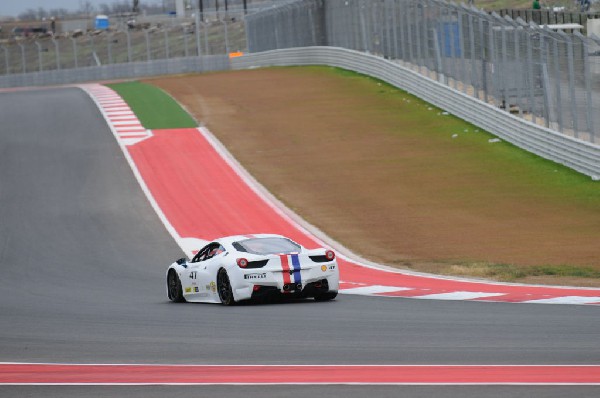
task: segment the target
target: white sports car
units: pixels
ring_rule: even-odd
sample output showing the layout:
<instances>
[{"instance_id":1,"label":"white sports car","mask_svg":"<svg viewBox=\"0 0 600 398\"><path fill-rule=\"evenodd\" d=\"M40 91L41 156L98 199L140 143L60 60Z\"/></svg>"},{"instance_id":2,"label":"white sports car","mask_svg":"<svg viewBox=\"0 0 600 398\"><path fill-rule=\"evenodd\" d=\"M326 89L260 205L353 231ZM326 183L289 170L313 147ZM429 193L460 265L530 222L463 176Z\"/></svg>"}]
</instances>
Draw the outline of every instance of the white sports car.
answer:
<instances>
[{"instance_id":1,"label":"white sports car","mask_svg":"<svg viewBox=\"0 0 600 398\"><path fill-rule=\"evenodd\" d=\"M290 239L280 235L265 234L224 237L209 243L196 254L191 261L182 258L170 265L167 271L167 292L169 299L175 302L204 302L231 305L243 300L256 299L266 299L276 296L305 298L312 297L318 301L332 300L337 296L339 285L339 271L334 252L323 248L308 250Z\"/></svg>"}]
</instances>

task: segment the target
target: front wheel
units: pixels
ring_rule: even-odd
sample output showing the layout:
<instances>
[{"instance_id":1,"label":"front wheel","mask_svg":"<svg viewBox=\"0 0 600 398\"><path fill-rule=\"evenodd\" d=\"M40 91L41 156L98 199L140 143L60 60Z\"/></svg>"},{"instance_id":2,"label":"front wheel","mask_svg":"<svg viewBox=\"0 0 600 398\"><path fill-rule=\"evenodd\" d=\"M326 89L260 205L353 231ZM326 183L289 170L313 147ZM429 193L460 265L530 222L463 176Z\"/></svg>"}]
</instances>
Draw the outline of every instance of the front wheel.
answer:
<instances>
[{"instance_id":1,"label":"front wheel","mask_svg":"<svg viewBox=\"0 0 600 398\"><path fill-rule=\"evenodd\" d=\"M227 273L225 269L221 269L217 276L217 286L219 297L223 305L230 306L234 305L235 301L233 295L232 288Z\"/></svg>"},{"instance_id":2,"label":"front wheel","mask_svg":"<svg viewBox=\"0 0 600 398\"><path fill-rule=\"evenodd\" d=\"M338 292L326 292L328 293L323 293L315 295L314 299L317 301L321 302L324 301L329 301L335 299L337 296Z\"/></svg>"},{"instance_id":3,"label":"front wheel","mask_svg":"<svg viewBox=\"0 0 600 398\"><path fill-rule=\"evenodd\" d=\"M183 291L180 280L175 271L169 271L167 281L168 295L170 300L174 302L184 302L185 300L183 296Z\"/></svg>"}]
</instances>

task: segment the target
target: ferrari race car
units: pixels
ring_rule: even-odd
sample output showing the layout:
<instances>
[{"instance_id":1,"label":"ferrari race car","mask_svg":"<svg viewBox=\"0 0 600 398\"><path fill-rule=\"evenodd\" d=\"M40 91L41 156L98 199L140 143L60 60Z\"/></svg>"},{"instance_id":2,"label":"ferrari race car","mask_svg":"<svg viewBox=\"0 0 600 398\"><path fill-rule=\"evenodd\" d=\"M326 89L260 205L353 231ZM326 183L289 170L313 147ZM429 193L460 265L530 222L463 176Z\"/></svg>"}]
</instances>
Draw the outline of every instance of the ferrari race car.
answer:
<instances>
[{"instance_id":1,"label":"ferrari race car","mask_svg":"<svg viewBox=\"0 0 600 398\"><path fill-rule=\"evenodd\" d=\"M266 300L275 297L292 297L303 298L312 297L317 301L333 300L337 296L339 285L339 271L334 252L323 248L308 250L290 239L280 235L266 234L223 237L204 246L190 261L184 258L178 260L169 266L166 276L168 298L175 302L196 302L219 303L226 305L233 305L237 302L252 299Z\"/></svg>"}]
</instances>

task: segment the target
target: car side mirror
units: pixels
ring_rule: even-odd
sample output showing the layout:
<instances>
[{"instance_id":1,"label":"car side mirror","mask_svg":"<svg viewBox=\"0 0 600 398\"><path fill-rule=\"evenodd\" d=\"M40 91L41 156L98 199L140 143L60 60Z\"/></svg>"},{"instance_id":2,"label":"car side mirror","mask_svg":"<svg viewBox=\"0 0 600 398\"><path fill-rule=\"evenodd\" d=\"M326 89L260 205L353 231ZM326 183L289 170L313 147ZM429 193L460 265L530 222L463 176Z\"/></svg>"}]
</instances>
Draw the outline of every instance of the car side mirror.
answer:
<instances>
[{"instance_id":1,"label":"car side mirror","mask_svg":"<svg viewBox=\"0 0 600 398\"><path fill-rule=\"evenodd\" d=\"M185 258L181 258L177 260L176 259L176 263L179 265L183 265L187 263L187 259Z\"/></svg>"}]
</instances>

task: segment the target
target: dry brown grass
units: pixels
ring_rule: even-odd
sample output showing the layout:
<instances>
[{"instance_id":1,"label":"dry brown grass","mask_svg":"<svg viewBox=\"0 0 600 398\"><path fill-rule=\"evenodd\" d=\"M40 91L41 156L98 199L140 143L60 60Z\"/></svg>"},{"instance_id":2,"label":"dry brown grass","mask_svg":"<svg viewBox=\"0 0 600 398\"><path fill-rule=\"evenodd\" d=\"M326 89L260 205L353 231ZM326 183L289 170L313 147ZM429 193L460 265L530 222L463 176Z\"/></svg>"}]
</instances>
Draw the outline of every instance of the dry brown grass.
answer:
<instances>
[{"instance_id":1,"label":"dry brown grass","mask_svg":"<svg viewBox=\"0 0 600 398\"><path fill-rule=\"evenodd\" d=\"M286 68L233 72L150 80L174 96L215 134L254 176L292 209L336 239L367 258L396 266L437 273L522 281L534 274L532 267L569 264L600 270L600 187L582 176L504 144L488 144L489 136L461 120L448 116L409 95L372 79L328 68ZM510 275L499 273L497 264L512 264L525 272ZM567 283L552 277L552 283ZM535 275L540 283L548 280Z\"/></svg>"}]
</instances>

